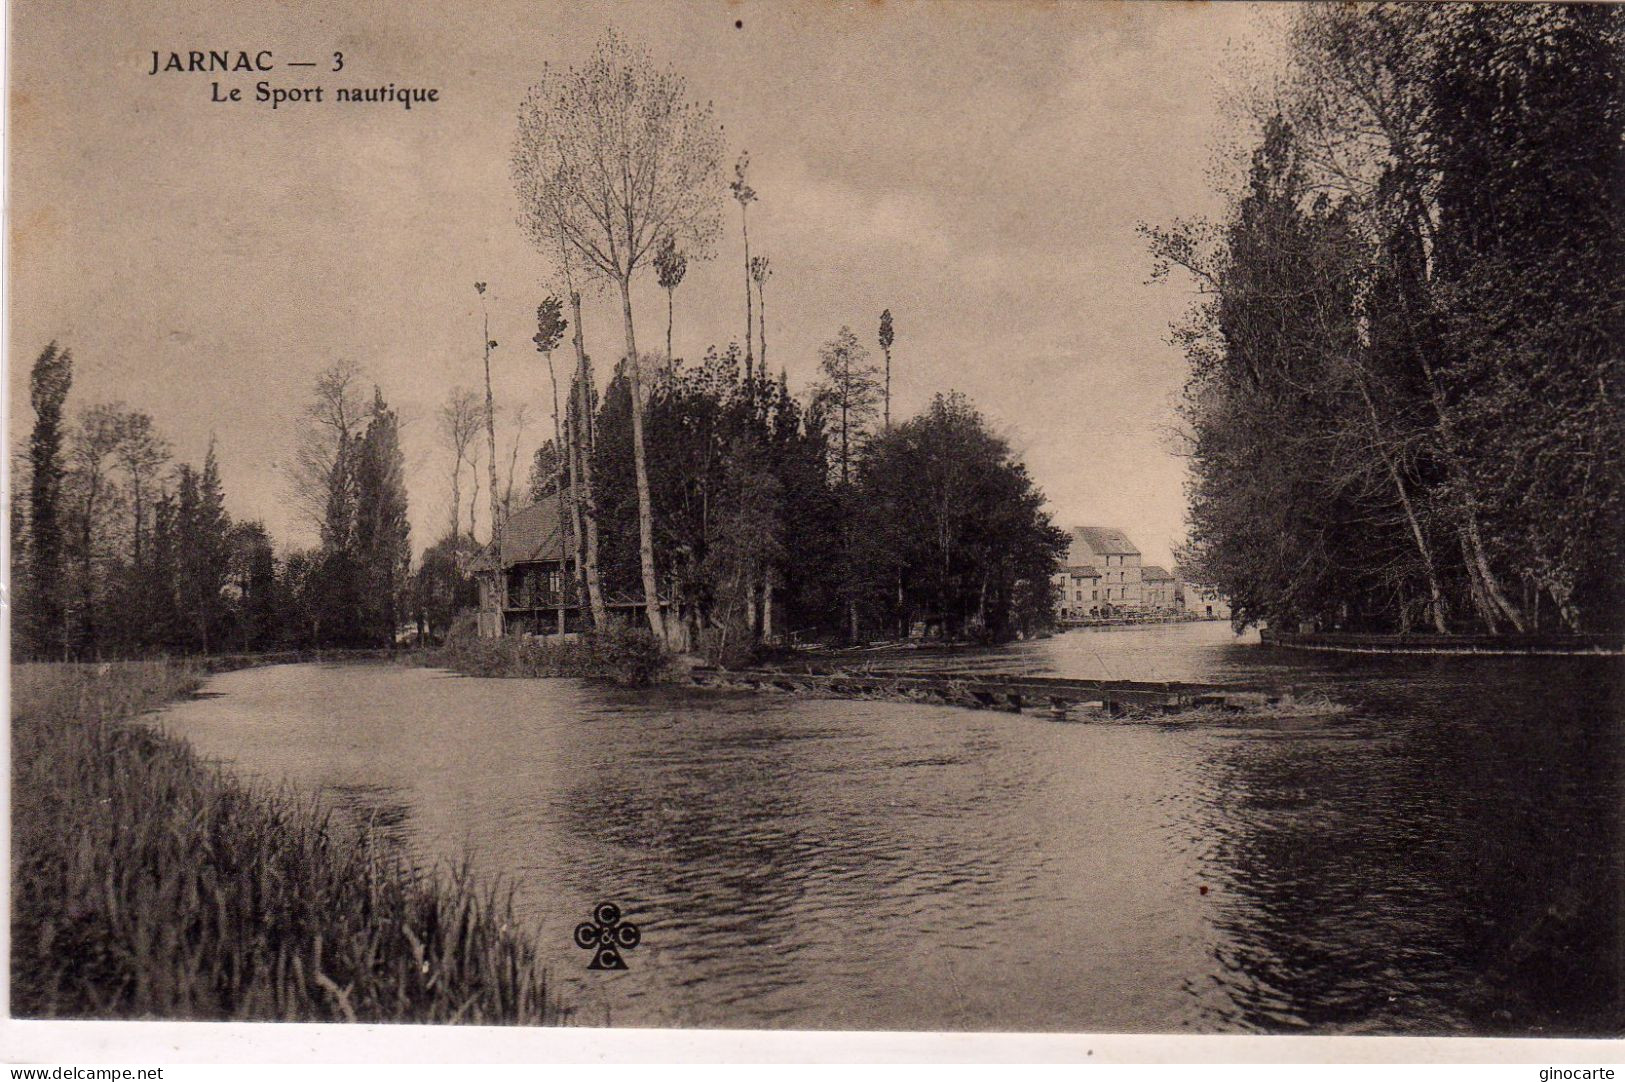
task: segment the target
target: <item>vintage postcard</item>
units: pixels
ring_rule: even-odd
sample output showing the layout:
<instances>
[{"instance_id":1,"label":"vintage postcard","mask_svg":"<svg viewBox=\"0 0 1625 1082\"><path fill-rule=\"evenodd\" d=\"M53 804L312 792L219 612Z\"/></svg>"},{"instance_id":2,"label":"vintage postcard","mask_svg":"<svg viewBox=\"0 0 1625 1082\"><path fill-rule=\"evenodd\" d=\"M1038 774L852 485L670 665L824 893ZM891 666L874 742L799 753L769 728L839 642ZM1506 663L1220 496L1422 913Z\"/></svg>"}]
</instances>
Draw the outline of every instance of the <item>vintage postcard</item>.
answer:
<instances>
[{"instance_id":1,"label":"vintage postcard","mask_svg":"<svg viewBox=\"0 0 1625 1082\"><path fill-rule=\"evenodd\" d=\"M1577 1038L1624 1037L1625 284L1623 9L1612 5L677 2L14 3L10 5L8 228L9 1015L16 1020L299 1022L683 1030Z\"/></svg>"}]
</instances>

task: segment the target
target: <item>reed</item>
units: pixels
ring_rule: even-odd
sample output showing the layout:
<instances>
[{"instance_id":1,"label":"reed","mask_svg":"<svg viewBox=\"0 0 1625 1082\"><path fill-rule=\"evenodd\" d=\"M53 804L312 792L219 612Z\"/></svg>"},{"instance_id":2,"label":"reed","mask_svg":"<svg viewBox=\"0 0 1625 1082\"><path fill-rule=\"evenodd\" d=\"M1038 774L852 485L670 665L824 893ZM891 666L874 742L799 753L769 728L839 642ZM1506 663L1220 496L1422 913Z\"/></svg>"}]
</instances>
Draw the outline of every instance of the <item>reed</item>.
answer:
<instances>
[{"instance_id":1,"label":"reed","mask_svg":"<svg viewBox=\"0 0 1625 1082\"><path fill-rule=\"evenodd\" d=\"M198 686L202 669L178 662L13 666L12 1012L19 1017L548 1024L564 1021L532 944L515 927L512 891L478 883L466 868L424 874L372 844L366 834L340 828L310 800L242 782L198 758L187 745L130 719Z\"/></svg>"}]
</instances>

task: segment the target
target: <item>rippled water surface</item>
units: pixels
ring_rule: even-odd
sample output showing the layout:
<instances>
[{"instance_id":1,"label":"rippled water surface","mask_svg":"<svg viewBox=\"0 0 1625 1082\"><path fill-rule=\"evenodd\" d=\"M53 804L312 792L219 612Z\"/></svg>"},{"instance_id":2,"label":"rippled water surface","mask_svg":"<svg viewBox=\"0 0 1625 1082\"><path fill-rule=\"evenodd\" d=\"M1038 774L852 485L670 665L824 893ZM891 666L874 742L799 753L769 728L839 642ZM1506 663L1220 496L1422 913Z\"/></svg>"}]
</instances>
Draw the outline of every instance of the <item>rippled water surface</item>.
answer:
<instances>
[{"instance_id":1,"label":"rippled water surface","mask_svg":"<svg viewBox=\"0 0 1625 1082\"><path fill-rule=\"evenodd\" d=\"M480 871L507 876L579 1021L633 1026L1366 1032L1617 1033L1622 1032L1621 685L1618 659L1381 659L1268 651L1212 623L1161 628L1079 631L999 650L913 658L913 664L1093 677L1276 682L1323 693L1353 708L1337 716L1242 723L1057 723L1045 717L877 702L816 701L683 690L636 692L567 681L474 679L387 665L289 666L227 673L159 720L205 753L252 775L321 790L344 812L368 819L427 864L469 855ZM590 972L570 933L600 900L615 900L644 931L624 973Z\"/></svg>"}]
</instances>

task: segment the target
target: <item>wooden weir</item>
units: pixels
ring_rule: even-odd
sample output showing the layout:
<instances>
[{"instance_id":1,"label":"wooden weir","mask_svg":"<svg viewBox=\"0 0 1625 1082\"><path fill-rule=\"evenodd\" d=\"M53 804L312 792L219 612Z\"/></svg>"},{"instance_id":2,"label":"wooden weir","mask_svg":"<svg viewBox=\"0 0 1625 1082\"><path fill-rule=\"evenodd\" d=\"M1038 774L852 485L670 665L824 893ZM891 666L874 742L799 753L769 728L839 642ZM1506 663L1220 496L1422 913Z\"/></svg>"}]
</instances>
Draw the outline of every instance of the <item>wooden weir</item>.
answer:
<instances>
[{"instance_id":1,"label":"wooden weir","mask_svg":"<svg viewBox=\"0 0 1625 1082\"><path fill-rule=\"evenodd\" d=\"M1146 713L1171 714L1198 707L1240 710L1279 704L1290 697L1284 692L1234 686L1160 682L1081 680L979 672L874 670L795 671L772 669L729 670L706 666L689 671L695 685L809 693L836 698L891 698L904 701L940 702L973 708L1018 711L1028 708L1047 709L1054 717L1065 717L1069 708L1095 705L1109 716L1120 716L1132 709Z\"/></svg>"}]
</instances>

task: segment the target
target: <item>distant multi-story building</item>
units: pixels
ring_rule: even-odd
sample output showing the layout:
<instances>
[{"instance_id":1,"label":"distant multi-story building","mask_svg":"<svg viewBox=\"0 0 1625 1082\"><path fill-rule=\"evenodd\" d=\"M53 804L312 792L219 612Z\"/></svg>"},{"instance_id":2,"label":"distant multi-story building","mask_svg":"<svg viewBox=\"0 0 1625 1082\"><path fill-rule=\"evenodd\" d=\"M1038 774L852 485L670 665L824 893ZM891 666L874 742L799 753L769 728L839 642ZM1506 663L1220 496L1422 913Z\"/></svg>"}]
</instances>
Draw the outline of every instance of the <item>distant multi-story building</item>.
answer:
<instances>
[{"instance_id":1,"label":"distant multi-story building","mask_svg":"<svg viewBox=\"0 0 1625 1082\"><path fill-rule=\"evenodd\" d=\"M1139 551L1125 533L1114 526L1077 526L1072 532L1072 543L1053 579L1059 591L1059 613L1062 619L1078 619L1115 612L1137 612L1176 608L1173 575L1158 567L1142 567Z\"/></svg>"},{"instance_id":2,"label":"distant multi-story building","mask_svg":"<svg viewBox=\"0 0 1625 1082\"><path fill-rule=\"evenodd\" d=\"M1113 527L1084 526L1074 528L1064 561L1051 578L1058 591L1057 610L1061 621L1125 615L1193 613L1202 617L1229 618L1229 606L1214 592L1191 587L1163 566L1143 565L1141 554L1123 530Z\"/></svg>"},{"instance_id":3,"label":"distant multi-story building","mask_svg":"<svg viewBox=\"0 0 1625 1082\"><path fill-rule=\"evenodd\" d=\"M1110 527L1087 526L1074 528L1067 560L1068 566L1093 566L1101 572L1099 602L1114 608L1140 608L1143 602L1141 554L1122 530Z\"/></svg>"}]
</instances>

